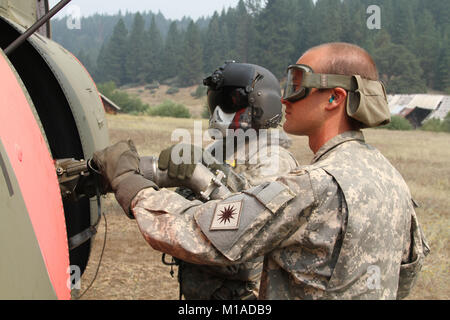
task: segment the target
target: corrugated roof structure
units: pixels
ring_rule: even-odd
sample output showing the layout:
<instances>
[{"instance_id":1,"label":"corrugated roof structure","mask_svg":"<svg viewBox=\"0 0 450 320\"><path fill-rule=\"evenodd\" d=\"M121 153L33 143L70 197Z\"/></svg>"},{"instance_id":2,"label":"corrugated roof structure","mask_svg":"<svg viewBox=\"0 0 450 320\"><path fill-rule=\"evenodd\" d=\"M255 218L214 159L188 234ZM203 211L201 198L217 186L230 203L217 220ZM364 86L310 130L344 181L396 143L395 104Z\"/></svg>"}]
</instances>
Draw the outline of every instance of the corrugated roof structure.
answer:
<instances>
[{"instance_id":1,"label":"corrugated roof structure","mask_svg":"<svg viewBox=\"0 0 450 320\"><path fill-rule=\"evenodd\" d=\"M412 123L414 127L418 127L425 121L432 118L440 118L442 121L450 110L450 96L446 95L415 94L400 94L398 95L388 95L388 103L392 115L398 115L407 118Z\"/></svg>"},{"instance_id":2,"label":"corrugated roof structure","mask_svg":"<svg viewBox=\"0 0 450 320\"><path fill-rule=\"evenodd\" d=\"M442 100L440 102L437 108L431 113L427 119L437 118L441 120L443 120L450 111L450 96L444 96Z\"/></svg>"},{"instance_id":3,"label":"corrugated roof structure","mask_svg":"<svg viewBox=\"0 0 450 320\"><path fill-rule=\"evenodd\" d=\"M390 107L390 110L391 114L396 115L401 113L403 109L407 108L403 105L395 105L392 107Z\"/></svg>"},{"instance_id":4,"label":"corrugated roof structure","mask_svg":"<svg viewBox=\"0 0 450 320\"><path fill-rule=\"evenodd\" d=\"M418 94L400 94L398 95L388 95L388 103L392 114L397 114L401 112L405 108L410 108L419 107L423 109L435 110L442 104L446 108L449 102L450 96L442 95Z\"/></svg>"},{"instance_id":5,"label":"corrugated roof structure","mask_svg":"<svg viewBox=\"0 0 450 320\"><path fill-rule=\"evenodd\" d=\"M400 115L404 117L405 117L411 113L414 109L415 108L410 108L406 107L404 108L403 108L401 112L398 114Z\"/></svg>"},{"instance_id":6,"label":"corrugated roof structure","mask_svg":"<svg viewBox=\"0 0 450 320\"><path fill-rule=\"evenodd\" d=\"M106 113L115 114L119 111L122 109L118 106L112 101L102 94L100 92L100 96Z\"/></svg>"},{"instance_id":7,"label":"corrugated roof structure","mask_svg":"<svg viewBox=\"0 0 450 320\"><path fill-rule=\"evenodd\" d=\"M410 101L414 98L414 95L388 95L388 103L390 107L399 106L407 106Z\"/></svg>"},{"instance_id":8,"label":"corrugated roof structure","mask_svg":"<svg viewBox=\"0 0 450 320\"><path fill-rule=\"evenodd\" d=\"M419 107L425 109L435 110L443 98L445 96L439 95L438 95L416 94L413 98L408 104L408 107Z\"/></svg>"}]
</instances>

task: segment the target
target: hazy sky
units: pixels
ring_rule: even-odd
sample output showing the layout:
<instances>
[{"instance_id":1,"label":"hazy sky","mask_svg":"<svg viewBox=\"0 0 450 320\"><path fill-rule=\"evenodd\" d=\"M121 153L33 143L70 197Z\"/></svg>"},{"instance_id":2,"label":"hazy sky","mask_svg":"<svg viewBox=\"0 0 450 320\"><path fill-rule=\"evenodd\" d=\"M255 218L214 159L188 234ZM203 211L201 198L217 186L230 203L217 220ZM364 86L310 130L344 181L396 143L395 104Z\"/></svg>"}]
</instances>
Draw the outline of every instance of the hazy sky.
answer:
<instances>
[{"instance_id":1,"label":"hazy sky","mask_svg":"<svg viewBox=\"0 0 450 320\"><path fill-rule=\"evenodd\" d=\"M223 8L235 7L240 0L72 0L56 17L60 17L66 16L69 6L77 6L82 16L87 16L96 13L116 14L120 9L124 14L127 10L131 12L144 11L151 11L155 13L161 12L166 18L174 20L180 19L184 16L188 16L195 20L202 16L212 16L215 10L220 13ZM60 0L49 0L50 6L53 7Z\"/></svg>"}]
</instances>

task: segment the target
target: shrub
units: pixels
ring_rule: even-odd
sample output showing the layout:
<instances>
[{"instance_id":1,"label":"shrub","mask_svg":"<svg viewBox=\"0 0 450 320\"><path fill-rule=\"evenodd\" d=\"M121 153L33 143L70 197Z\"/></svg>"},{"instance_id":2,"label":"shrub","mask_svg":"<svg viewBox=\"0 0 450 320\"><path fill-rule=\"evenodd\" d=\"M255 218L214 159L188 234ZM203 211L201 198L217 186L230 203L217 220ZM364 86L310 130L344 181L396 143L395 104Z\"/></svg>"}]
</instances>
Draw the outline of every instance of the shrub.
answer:
<instances>
[{"instance_id":1,"label":"shrub","mask_svg":"<svg viewBox=\"0 0 450 320\"><path fill-rule=\"evenodd\" d=\"M175 77L171 78L165 79L161 81L161 84L171 86L177 86L178 82L178 77Z\"/></svg>"},{"instance_id":2,"label":"shrub","mask_svg":"<svg viewBox=\"0 0 450 320\"><path fill-rule=\"evenodd\" d=\"M421 129L426 131L443 132L450 132L450 111L441 122L441 120L436 118L430 119L425 122L421 128Z\"/></svg>"},{"instance_id":3,"label":"shrub","mask_svg":"<svg viewBox=\"0 0 450 320\"><path fill-rule=\"evenodd\" d=\"M397 130L412 130L413 128L412 124L406 119L400 116L397 116L395 115L391 117L391 122L388 124L384 126L378 127L382 129Z\"/></svg>"},{"instance_id":4,"label":"shrub","mask_svg":"<svg viewBox=\"0 0 450 320\"><path fill-rule=\"evenodd\" d=\"M206 95L207 91L207 87L203 85L199 85L194 92L191 93L191 96L197 99L198 99Z\"/></svg>"},{"instance_id":5,"label":"shrub","mask_svg":"<svg viewBox=\"0 0 450 320\"><path fill-rule=\"evenodd\" d=\"M209 109L207 105L204 105L203 110L201 114L201 117L204 119L209 119L211 115L210 116L210 112Z\"/></svg>"},{"instance_id":6,"label":"shrub","mask_svg":"<svg viewBox=\"0 0 450 320\"><path fill-rule=\"evenodd\" d=\"M171 87L166 91L166 95L167 94L171 95L179 92L179 88L175 87Z\"/></svg>"},{"instance_id":7,"label":"shrub","mask_svg":"<svg viewBox=\"0 0 450 320\"><path fill-rule=\"evenodd\" d=\"M434 118L432 119L430 119L423 123L423 124L420 129L426 131L430 131L437 132L442 131L442 123L440 119Z\"/></svg>"},{"instance_id":8,"label":"shrub","mask_svg":"<svg viewBox=\"0 0 450 320\"><path fill-rule=\"evenodd\" d=\"M450 113L449 111L443 121L442 126L443 131L448 132L450 132Z\"/></svg>"},{"instance_id":9,"label":"shrub","mask_svg":"<svg viewBox=\"0 0 450 320\"><path fill-rule=\"evenodd\" d=\"M139 114L145 112L149 106L145 104L137 97L129 94L116 88L115 82L111 81L103 84L98 84L97 87L100 92L111 100L121 108L121 112L128 113Z\"/></svg>"},{"instance_id":10,"label":"shrub","mask_svg":"<svg viewBox=\"0 0 450 320\"><path fill-rule=\"evenodd\" d=\"M97 86L98 91L109 98L112 94L117 88L115 82L113 81L108 81L108 82L96 84Z\"/></svg>"},{"instance_id":11,"label":"shrub","mask_svg":"<svg viewBox=\"0 0 450 320\"><path fill-rule=\"evenodd\" d=\"M164 102L157 106L153 107L148 110L148 114L152 116L172 117L177 118L189 118L192 116L191 115L189 111L184 105L180 104L178 104L170 100L165 100Z\"/></svg>"},{"instance_id":12,"label":"shrub","mask_svg":"<svg viewBox=\"0 0 450 320\"><path fill-rule=\"evenodd\" d=\"M156 89L160 88L159 87L159 82L157 81L153 81L153 82L145 86L145 89L151 90Z\"/></svg>"}]
</instances>

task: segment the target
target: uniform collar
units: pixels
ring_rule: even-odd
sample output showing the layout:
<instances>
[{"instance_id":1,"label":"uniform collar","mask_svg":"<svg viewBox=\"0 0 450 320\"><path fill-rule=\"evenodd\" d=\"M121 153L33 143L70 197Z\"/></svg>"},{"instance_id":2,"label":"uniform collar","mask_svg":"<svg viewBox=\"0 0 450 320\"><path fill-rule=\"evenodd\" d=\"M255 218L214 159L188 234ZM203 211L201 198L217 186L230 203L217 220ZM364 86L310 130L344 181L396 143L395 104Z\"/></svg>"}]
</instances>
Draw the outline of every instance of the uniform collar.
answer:
<instances>
[{"instance_id":1,"label":"uniform collar","mask_svg":"<svg viewBox=\"0 0 450 320\"><path fill-rule=\"evenodd\" d=\"M317 152L314 156L312 163L318 162L320 158L334 148L339 145L345 142L350 141L356 140L360 141L365 142L364 134L360 131L347 131L345 132L340 134L334 137L325 143Z\"/></svg>"}]
</instances>

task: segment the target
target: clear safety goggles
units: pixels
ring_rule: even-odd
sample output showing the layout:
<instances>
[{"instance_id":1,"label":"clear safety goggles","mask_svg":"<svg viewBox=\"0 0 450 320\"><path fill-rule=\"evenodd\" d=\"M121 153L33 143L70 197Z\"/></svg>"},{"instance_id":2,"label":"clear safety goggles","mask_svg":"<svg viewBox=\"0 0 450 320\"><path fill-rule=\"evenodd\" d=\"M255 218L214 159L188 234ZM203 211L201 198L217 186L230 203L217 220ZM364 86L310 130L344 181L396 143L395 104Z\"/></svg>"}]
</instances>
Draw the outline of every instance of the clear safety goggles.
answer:
<instances>
[{"instance_id":1,"label":"clear safety goggles","mask_svg":"<svg viewBox=\"0 0 450 320\"><path fill-rule=\"evenodd\" d=\"M309 94L312 88L323 89L330 89L340 87L347 90L352 91L356 90L357 84L353 78L354 77L349 76L330 74L324 74L314 73L311 67L301 64L296 64L294 65L290 65L287 70L287 79L283 94L281 99L291 102L306 98Z\"/></svg>"}]
</instances>

